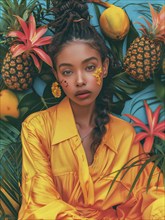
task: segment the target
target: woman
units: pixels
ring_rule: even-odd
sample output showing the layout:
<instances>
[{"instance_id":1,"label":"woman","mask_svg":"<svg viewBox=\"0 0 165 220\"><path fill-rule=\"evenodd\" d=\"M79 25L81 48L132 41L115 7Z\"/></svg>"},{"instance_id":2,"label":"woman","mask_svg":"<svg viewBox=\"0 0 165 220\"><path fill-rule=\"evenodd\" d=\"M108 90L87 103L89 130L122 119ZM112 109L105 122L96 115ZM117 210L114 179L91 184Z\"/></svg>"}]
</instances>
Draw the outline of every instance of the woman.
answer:
<instances>
[{"instance_id":1,"label":"woman","mask_svg":"<svg viewBox=\"0 0 165 220\"><path fill-rule=\"evenodd\" d=\"M132 145L135 134L134 130L130 124L110 114L109 115L110 99L108 68L109 64L108 51L101 37L91 25L88 20L89 16L85 1L71 1L54 1L54 11L56 16L56 20L53 26L56 32L50 50L55 68L54 73L59 84L62 88L66 96L59 104L46 110L35 113L31 115L23 122L22 129L23 158L22 179L22 204L19 214L19 219L47 219L51 220L56 219L74 220L79 219L103 220L128 219L162 219L164 215L163 212L163 181L161 177L157 183L159 173L158 169L153 176L148 193L146 193L146 188L148 176L152 168L152 165L147 166L130 196L128 194L132 183L138 172L140 165L129 170L122 180L119 177L110 191L109 190L110 185L115 175L115 171L120 169L126 162L132 158L141 154L142 150L140 144ZM55 96L60 97L60 89L56 82L53 91Z\"/></svg>"}]
</instances>

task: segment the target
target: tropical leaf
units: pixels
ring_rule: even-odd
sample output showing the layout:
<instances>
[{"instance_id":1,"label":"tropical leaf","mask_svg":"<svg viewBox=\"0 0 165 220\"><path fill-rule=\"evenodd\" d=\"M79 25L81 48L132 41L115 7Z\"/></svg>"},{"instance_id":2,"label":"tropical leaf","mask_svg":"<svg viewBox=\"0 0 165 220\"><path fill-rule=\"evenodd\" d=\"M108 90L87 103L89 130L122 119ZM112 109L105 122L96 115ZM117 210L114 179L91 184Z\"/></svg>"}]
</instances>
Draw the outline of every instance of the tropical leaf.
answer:
<instances>
[{"instance_id":1,"label":"tropical leaf","mask_svg":"<svg viewBox=\"0 0 165 220\"><path fill-rule=\"evenodd\" d=\"M129 197L137 183L144 170L148 164L152 162L154 163L152 168L150 172L148 180L147 179L146 191L148 191L152 178L153 175L155 170L160 163L165 164L165 153L164 155L160 154L155 154L157 155L150 156L146 154L140 154L142 155L138 155L132 158L126 163L124 165L121 169L114 172L116 174L113 179L110 185L107 195L109 195L108 194L117 180L122 180L130 170L131 169L134 167L138 166L139 167L139 171L132 184L131 185L130 189L127 196ZM164 176L165 173L165 167L164 169L162 165L160 168L160 175L162 172ZM158 176L158 178L157 183L159 180L160 176ZM143 159L141 156L143 156L144 155ZM135 159L138 158L138 160ZM111 174L113 174L112 172ZM164 183L165 185L165 182Z\"/></svg>"},{"instance_id":2,"label":"tropical leaf","mask_svg":"<svg viewBox=\"0 0 165 220\"><path fill-rule=\"evenodd\" d=\"M52 95L51 88L51 84L48 84L45 88L43 94L43 96L39 96L34 90L29 93L24 95L22 99L21 99L19 104L18 107L20 110L20 118L22 122L28 115L29 115L35 112L39 111L44 110L60 102L64 96L64 93L60 98L56 98Z\"/></svg>"},{"instance_id":3,"label":"tropical leaf","mask_svg":"<svg viewBox=\"0 0 165 220\"><path fill-rule=\"evenodd\" d=\"M1 19L0 26L0 33L7 33L11 30L18 30L19 28L19 24L14 16L15 15L17 15L21 17L25 20L27 20L27 19L34 9L35 8L38 1L39 0L32 0L28 1L24 0L13 0L15 1L9 0L0 0L0 14L2 15L0 18Z\"/></svg>"},{"instance_id":4,"label":"tropical leaf","mask_svg":"<svg viewBox=\"0 0 165 220\"><path fill-rule=\"evenodd\" d=\"M1 133L0 140L0 171L1 169L0 178L0 196L1 200L0 211L0 219L17 219L17 215L21 202L21 194L20 190L21 174L21 161L22 163L21 154L21 150L20 131L18 130L8 122L0 120Z\"/></svg>"},{"instance_id":5,"label":"tropical leaf","mask_svg":"<svg viewBox=\"0 0 165 220\"><path fill-rule=\"evenodd\" d=\"M41 98L36 92L33 91L29 93L24 95L24 96L20 101L18 107L20 110L20 117L22 121L30 114L34 112L42 110L47 108L47 107L44 102L43 102Z\"/></svg>"},{"instance_id":6,"label":"tropical leaf","mask_svg":"<svg viewBox=\"0 0 165 220\"><path fill-rule=\"evenodd\" d=\"M37 23L39 26L45 24L49 24L54 20L54 16L51 10L52 4L51 0L45 0L47 1L43 1L45 2L43 3L38 2L38 3L34 9L33 12L33 14ZM52 32L54 32L50 29L48 29Z\"/></svg>"},{"instance_id":7,"label":"tropical leaf","mask_svg":"<svg viewBox=\"0 0 165 220\"><path fill-rule=\"evenodd\" d=\"M160 100L161 101L162 101L165 106L165 88L164 90L165 86L165 77L162 76L158 74L155 74L154 77L155 91L157 96Z\"/></svg>"},{"instance_id":8,"label":"tropical leaf","mask_svg":"<svg viewBox=\"0 0 165 220\"><path fill-rule=\"evenodd\" d=\"M3 135L1 131L0 133L0 139L2 140L6 139L12 142L12 141L16 141L19 134L19 131L13 126L9 123L5 121L1 120L0 121L0 127L2 132L2 129L4 133Z\"/></svg>"},{"instance_id":9,"label":"tropical leaf","mask_svg":"<svg viewBox=\"0 0 165 220\"><path fill-rule=\"evenodd\" d=\"M2 90L6 88L7 88L2 78L0 78L0 90Z\"/></svg>"},{"instance_id":10,"label":"tropical leaf","mask_svg":"<svg viewBox=\"0 0 165 220\"><path fill-rule=\"evenodd\" d=\"M132 22L130 22L130 29L128 33L126 39L126 43L125 41L126 45L126 49L128 49L133 41L135 39L139 36L138 32L134 26Z\"/></svg>"},{"instance_id":11,"label":"tropical leaf","mask_svg":"<svg viewBox=\"0 0 165 220\"><path fill-rule=\"evenodd\" d=\"M5 41L0 41L0 71L1 71L3 60L4 59L6 54L8 50L8 47L4 44L2 43Z\"/></svg>"},{"instance_id":12,"label":"tropical leaf","mask_svg":"<svg viewBox=\"0 0 165 220\"><path fill-rule=\"evenodd\" d=\"M122 179L129 170L134 167L137 166L141 165L142 160L142 156L144 156L143 160L146 160L148 157L148 155L144 153L140 155L136 155L136 156L132 158L124 164L121 168L122 169L117 170L110 174L112 175L113 173L117 173L116 174L113 178L112 182L111 183L108 191L107 194L108 196L108 194L112 188L114 184L118 179ZM123 175L122 176L123 171L125 171ZM140 160L139 157L139 156L141 156Z\"/></svg>"},{"instance_id":13,"label":"tropical leaf","mask_svg":"<svg viewBox=\"0 0 165 220\"><path fill-rule=\"evenodd\" d=\"M155 164L158 159L159 161L159 155L155 155L151 157L144 162L141 166L138 173L133 182L129 191L128 196L129 198L129 196L133 190L140 177L142 173L146 167L150 162L155 162ZM150 177L147 182L146 191L148 191L148 188L150 184L151 178L152 177ZM151 173L150 174L151 176Z\"/></svg>"},{"instance_id":14,"label":"tropical leaf","mask_svg":"<svg viewBox=\"0 0 165 220\"><path fill-rule=\"evenodd\" d=\"M98 5L94 4L93 3L95 11L95 13L99 24L99 20L101 13L99 8Z\"/></svg>"},{"instance_id":15,"label":"tropical leaf","mask_svg":"<svg viewBox=\"0 0 165 220\"><path fill-rule=\"evenodd\" d=\"M51 68L46 64L43 62L42 64L42 68L40 74L39 73L39 78L45 82L47 84L49 84L55 81L55 77L53 73ZM43 47L46 52L48 52L47 49L48 48Z\"/></svg>"},{"instance_id":16,"label":"tropical leaf","mask_svg":"<svg viewBox=\"0 0 165 220\"><path fill-rule=\"evenodd\" d=\"M121 113L123 109L122 107L121 109L121 103L124 103L122 104L123 108L125 106L123 104L127 101L131 99L131 95L138 92L142 90L150 84L148 82L144 83L142 83L133 79L134 78L129 77L127 73L123 72L120 73L112 77L111 88L112 91L114 95L117 98L116 105L115 107L115 101L113 104L114 107L113 110L117 109L118 113L116 112L114 112L118 114ZM119 111L120 108L120 112Z\"/></svg>"},{"instance_id":17,"label":"tropical leaf","mask_svg":"<svg viewBox=\"0 0 165 220\"><path fill-rule=\"evenodd\" d=\"M162 159L162 155L156 155L158 156L156 160L155 159L154 164L151 171L149 175L147 184L146 191L148 191L150 185L154 172L158 165L161 161Z\"/></svg>"}]
</instances>

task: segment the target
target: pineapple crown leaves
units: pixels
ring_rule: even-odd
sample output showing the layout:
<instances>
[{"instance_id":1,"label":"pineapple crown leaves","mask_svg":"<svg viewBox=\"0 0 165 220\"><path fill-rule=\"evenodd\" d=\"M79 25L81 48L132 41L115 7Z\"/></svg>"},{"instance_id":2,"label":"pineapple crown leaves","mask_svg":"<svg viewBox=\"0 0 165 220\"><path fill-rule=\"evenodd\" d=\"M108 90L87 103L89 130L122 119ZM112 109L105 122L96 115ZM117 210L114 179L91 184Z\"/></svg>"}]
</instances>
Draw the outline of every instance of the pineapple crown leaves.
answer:
<instances>
[{"instance_id":1,"label":"pineapple crown leaves","mask_svg":"<svg viewBox=\"0 0 165 220\"><path fill-rule=\"evenodd\" d=\"M163 6L160 12L156 12L152 6L153 5L149 4L150 8L150 12L152 17L152 23L149 22L146 18L142 16L147 25L148 26L146 26L139 22L135 22L141 26L141 28L139 30L144 34L142 35L148 36L153 39L161 41L165 43L165 11L165 6Z\"/></svg>"},{"instance_id":2,"label":"pineapple crown leaves","mask_svg":"<svg viewBox=\"0 0 165 220\"><path fill-rule=\"evenodd\" d=\"M13 58L24 53L31 56L35 65L38 69L40 72L41 70L41 65L37 57L37 56L51 67L53 67L52 61L50 57L47 53L45 53L43 49L39 48L41 46L50 44L52 39L52 36L48 36L42 37L46 32L48 28L46 26L42 26L36 29L36 24L35 19L33 15L30 15L29 19L27 24L21 17L15 15L22 29L22 31L12 31L8 33L7 37L12 37L16 38L17 43L16 43L11 47L11 51L13 55Z\"/></svg>"},{"instance_id":3,"label":"pineapple crown leaves","mask_svg":"<svg viewBox=\"0 0 165 220\"><path fill-rule=\"evenodd\" d=\"M19 26L17 19L13 19L13 15L17 15L21 17L25 20L27 20L29 16L32 12L36 8L38 4L38 0L0 0L0 20L1 18L0 27L0 33L6 35L9 31L14 30L18 30Z\"/></svg>"}]
</instances>

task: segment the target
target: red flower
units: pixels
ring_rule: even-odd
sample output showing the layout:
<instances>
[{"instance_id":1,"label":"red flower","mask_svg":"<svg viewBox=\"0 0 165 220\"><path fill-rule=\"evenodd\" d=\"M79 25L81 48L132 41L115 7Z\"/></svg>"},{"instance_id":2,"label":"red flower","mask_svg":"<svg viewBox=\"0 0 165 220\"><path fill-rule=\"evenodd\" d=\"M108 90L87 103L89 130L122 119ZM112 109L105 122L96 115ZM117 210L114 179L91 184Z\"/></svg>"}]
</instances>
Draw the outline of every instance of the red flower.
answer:
<instances>
[{"instance_id":1,"label":"red flower","mask_svg":"<svg viewBox=\"0 0 165 220\"><path fill-rule=\"evenodd\" d=\"M133 126L136 127L136 126L140 127L145 131L140 132L135 136L134 143L136 143L142 140L143 139L145 139L143 147L145 152L148 153L152 150L152 146L154 141L154 137L156 136L164 140L165 140L165 120L159 123L158 122L161 106L158 106L154 113L152 112L145 100L144 103L144 104L148 121L148 126L144 124L141 120L129 114L125 114L125 115L134 121Z\"/></svg>"}]
</instances>

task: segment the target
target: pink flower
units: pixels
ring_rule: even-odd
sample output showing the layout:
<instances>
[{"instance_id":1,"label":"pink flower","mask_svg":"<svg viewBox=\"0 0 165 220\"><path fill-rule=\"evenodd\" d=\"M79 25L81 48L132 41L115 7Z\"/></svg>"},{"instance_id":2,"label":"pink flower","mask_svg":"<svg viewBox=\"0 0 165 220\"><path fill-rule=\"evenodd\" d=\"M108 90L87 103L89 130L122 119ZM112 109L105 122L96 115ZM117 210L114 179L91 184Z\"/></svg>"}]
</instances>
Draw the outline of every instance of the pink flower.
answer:
<instances>
[{"instance_id":1,"label":"pink flower","mask_svg":"<svg viewBox=\"0 0 165 220\"><path fill-rule=\"evenodd\" d=\"M28 24L20 17L19 16L15 16L17 19L22 29L22 31L12 31L8 33L8 37L16 37L18 43L14 44L11 49L12 54L13 52L13 57L16 57L21 54L24 53L29 56L31 56L33 60L35 65L38 69L39 71L41 70L41 66L38 60L37 56L51 67L53 66L52 63L51 59L48 54L47 54L40 48L38 47L45 45L50 44L52 39L52 36L48 36L42 37L46 32L48 27L44 26L40 27L36 29L36 24L35 19L33 15L31 15L28 20Z\"/></svg>"}]
</instances>

